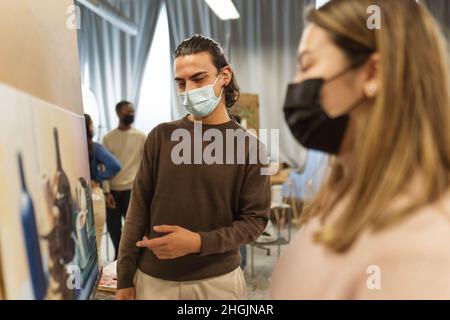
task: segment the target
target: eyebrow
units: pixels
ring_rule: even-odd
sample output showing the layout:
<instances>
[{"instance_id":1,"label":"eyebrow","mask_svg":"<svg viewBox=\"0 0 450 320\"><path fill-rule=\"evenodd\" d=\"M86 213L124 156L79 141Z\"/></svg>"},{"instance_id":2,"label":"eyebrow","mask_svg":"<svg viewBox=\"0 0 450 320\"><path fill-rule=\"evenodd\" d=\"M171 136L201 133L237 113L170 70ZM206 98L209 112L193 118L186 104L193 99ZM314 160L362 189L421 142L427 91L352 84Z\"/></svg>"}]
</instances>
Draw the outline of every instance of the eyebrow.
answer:
<instances>
[{"instance_id":1,"label":"eyebrow","mask_svg":"<svg viewBox=\"0 0 450 320\"><path fill-rule=\"evenodd\" d=\"M199 76L209 73L206 71L200 71L202 72L198 72L192 75L189 79L191 80L198 77ZM177 77L176 76L175 81L183 81L185 80L179 77Z\"/></svg>"}]
</instances>

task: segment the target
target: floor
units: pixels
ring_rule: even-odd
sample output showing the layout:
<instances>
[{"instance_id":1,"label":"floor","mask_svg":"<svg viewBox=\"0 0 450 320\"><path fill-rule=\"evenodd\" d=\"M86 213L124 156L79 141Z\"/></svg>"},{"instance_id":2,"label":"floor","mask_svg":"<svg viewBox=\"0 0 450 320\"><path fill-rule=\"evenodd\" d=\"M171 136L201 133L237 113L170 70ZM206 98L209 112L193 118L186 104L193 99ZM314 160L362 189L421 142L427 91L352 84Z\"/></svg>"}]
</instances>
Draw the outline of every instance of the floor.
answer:
<instances>
[{"instance_id":1,"label":"floor","mask_svg":"<svg viewBox=\"0 0 450 320\"><path fill-rule=\"evenodd\" d=\"M266 252L266 251L259 248L254 248L255 259L254 264L254 277L251 276L251 250L249 245L247 249L248 253L248 265L244 273L247 285L247 300L265 300L270 299L269 294L269 289L272 271L278 259L277 247L272 247L271 252L269 257ZM281 251L282 253L285 246L281 246Z\"/></svg>"}]
</instances>

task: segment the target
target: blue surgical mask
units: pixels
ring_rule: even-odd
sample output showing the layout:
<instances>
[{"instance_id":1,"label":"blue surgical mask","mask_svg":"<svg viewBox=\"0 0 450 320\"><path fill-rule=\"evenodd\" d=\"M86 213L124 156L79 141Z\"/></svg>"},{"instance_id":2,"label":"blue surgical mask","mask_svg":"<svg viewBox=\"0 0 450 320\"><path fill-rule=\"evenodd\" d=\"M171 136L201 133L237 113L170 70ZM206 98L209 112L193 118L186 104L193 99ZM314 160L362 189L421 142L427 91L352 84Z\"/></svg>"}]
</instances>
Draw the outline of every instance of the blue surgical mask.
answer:
<instances>
[{"instance_id":1,"label":"blue surgical mask","mask_svg":"<svg viewBox=\"0 0 450 320\"><path fill-rule=\"evenodd\" d=\"M219 96L215 96L214 87L221 74L220 72L214 83L200 88L184 92L179 92L178 95L181 103L187 110L191 114L197 117L205 117L212 113L216 109L220 102L222 96L223 88Z\"/></svg>"}]
</instances>

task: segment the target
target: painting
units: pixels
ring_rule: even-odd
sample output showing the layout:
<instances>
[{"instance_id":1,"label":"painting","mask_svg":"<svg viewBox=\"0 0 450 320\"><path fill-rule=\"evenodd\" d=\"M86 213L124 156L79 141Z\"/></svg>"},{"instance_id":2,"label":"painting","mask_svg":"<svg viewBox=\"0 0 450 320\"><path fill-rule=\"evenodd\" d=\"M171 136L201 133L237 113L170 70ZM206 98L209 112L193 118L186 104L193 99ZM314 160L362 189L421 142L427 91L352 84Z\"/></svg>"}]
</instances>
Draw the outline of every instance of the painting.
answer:
<instances>
[{"instance_id":1,"label":"painting","mask_svg":"<svg viewBox=\"0 0 450 320\"><path fill-rule=\"evenodd\" d=\"M259 117L259 97L255 94L241 93L239 99L231 109L231 113L237 115L241 118L241 123L245 128L250 129L254 129L257 133L260 128Z\"/></svg>"},{"instance_id":2,"label":"painting","mask_svg":"<svg viewBox=\"0 0 450 320\"><path fill-rule=\"evenodd\" d=\"M0 95L4 104L9 108L8 117L0 120L0 178L2 182L0 196L0 259L3 263L3 286L6 299L68 300L75 299L88 299L94 290L99 274L95 232L84 117L43 101L0 83ZM16 246L7 245L15 242Z\"/></svg>"}]
</instances>

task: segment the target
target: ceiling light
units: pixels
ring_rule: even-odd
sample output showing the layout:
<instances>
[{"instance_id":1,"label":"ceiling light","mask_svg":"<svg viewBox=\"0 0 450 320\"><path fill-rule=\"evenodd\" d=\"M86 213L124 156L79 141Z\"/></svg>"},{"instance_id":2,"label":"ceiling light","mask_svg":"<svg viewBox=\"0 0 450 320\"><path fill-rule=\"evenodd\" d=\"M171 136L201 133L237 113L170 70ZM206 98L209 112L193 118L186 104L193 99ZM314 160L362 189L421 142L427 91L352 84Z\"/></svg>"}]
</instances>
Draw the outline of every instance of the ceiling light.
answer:
<instances>
[{"instance_id":1,"label":"ceiling light","mask_svg":"<svg viewBox=\"0 0 450 320\"><path fill-rule=\"evenodd\" d=\"M205 0L208 5L215 14L222 20L228 20L239 19L240 17L239 13L231 0Z\"/></svg>"}]
</instances>

